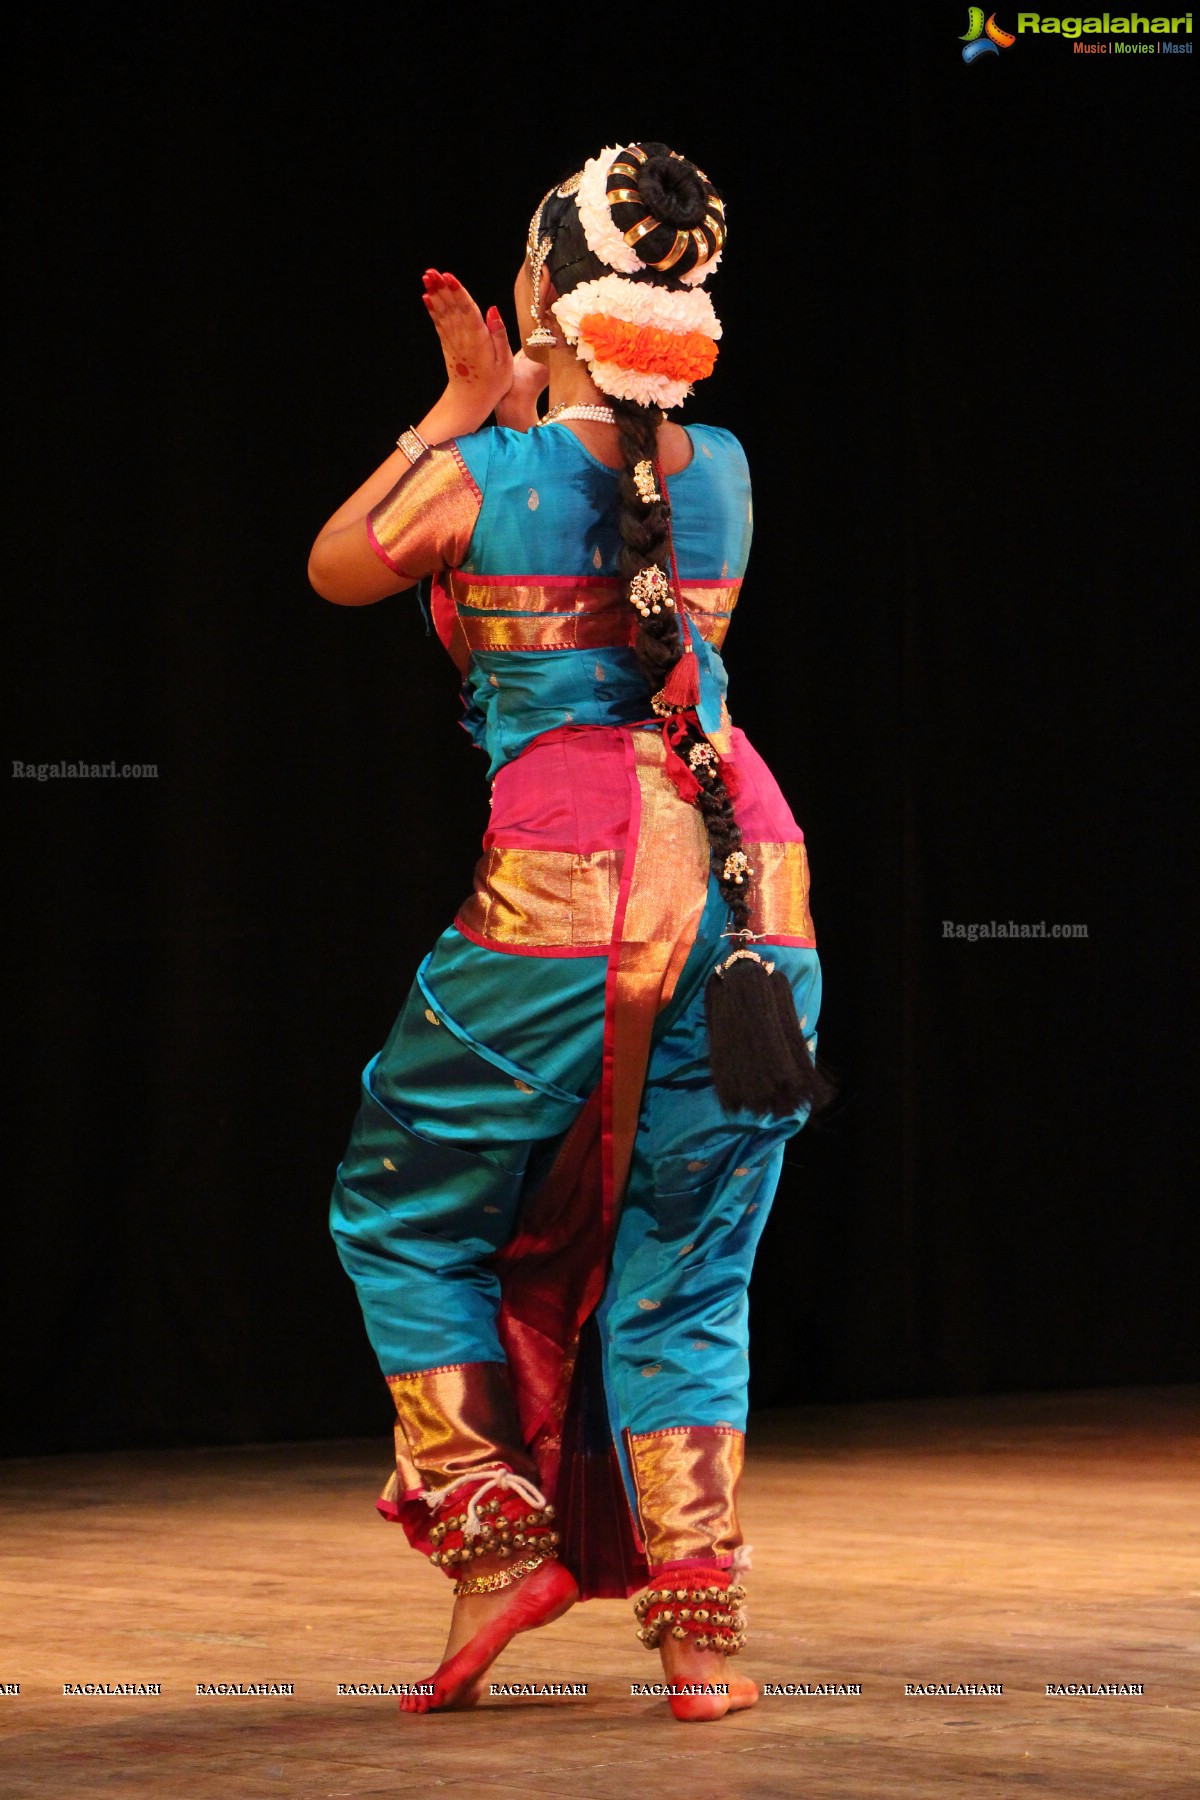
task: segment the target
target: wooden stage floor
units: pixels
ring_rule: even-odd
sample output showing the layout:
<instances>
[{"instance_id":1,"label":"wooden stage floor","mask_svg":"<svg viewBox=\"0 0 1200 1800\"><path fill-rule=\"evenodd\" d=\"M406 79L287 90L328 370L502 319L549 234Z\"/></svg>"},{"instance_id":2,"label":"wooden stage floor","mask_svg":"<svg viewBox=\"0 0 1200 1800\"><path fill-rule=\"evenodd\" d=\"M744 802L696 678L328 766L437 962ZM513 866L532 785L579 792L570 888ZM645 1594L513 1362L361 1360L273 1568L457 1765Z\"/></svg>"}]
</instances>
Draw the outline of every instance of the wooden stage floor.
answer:
<instances>
[{"instance_id":1,"label":"wooden stage floor","mask_svg":"<svg viewBox=\"0 0 1200 1800\"><path fill-rule=\"evenodd\" d=\"M337 1685L418 1679L440 1655L449 1588L372 1509L387 1464L387 1441L21 1460L2 1464L4 1593L0 1646L0 1702L0 1795L6 1800L163 1796L173 1800L459 1795L469 1800L594 1800L664 1794L684 1800L873 1800L878 1797L1151 1796L1161 1800L1200 1796L1200 1562L1197 1549L1200 1390L1169 1388L799 1409L753 1417L741 1513L755 1568L747 1580L751 1639L739 1665L761 1683L861 1685L861 1694L780 1694L718 1724L679 1726L661 1699L630 1697L630 1682L654 1680L659 1662L637 1644L627 1604L595 1601L513 1644L491 1675L509 1683L588 1683L587 1694L561 1699L494 1697L472 1714L400 1717L394 1699L338 1696ZM64 1695L64 1684L162 1683L160 1696ZM197 1695L198 1684L294 1684L292 1696ZM906 1694L906 1684L1003 1686L1001 1695ZM1048 1685L1140 1687L1141 1693L1047 1694Z\"/></svg>"}]
</instances>

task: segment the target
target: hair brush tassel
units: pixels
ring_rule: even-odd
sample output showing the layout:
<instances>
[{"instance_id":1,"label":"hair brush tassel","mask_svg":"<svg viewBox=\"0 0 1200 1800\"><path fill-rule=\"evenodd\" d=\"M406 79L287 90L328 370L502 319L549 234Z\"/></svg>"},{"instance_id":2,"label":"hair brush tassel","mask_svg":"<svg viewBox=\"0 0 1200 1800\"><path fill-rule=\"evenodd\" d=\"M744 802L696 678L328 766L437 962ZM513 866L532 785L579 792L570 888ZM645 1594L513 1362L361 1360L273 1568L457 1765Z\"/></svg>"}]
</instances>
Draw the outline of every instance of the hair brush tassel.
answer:
<instances>
[{"instance_id":1,"label":"hair brush tassel","mask_svg":"<svg viewBox=\"0 0 1200 1800\"><path fill-rule=\"evenodd\" d=\"M803 1109L818 1110L832 1097L832 1086L816 1067L797 1018L790 984L782 973L769 973L766 963L755 953L719 965L707 982L706 1001L711 1075L718 1097L726 1110L787 1117Z\"/></svg>"}]
</instances>

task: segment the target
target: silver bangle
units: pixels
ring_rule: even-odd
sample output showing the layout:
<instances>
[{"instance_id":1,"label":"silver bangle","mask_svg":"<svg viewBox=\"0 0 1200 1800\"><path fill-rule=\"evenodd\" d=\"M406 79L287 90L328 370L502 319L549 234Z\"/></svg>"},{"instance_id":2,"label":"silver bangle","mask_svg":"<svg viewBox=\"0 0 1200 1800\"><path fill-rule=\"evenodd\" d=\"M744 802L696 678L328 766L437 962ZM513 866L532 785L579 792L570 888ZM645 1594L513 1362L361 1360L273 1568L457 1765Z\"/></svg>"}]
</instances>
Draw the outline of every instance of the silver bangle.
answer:
<instances>
[{"instance_id":1,"label":"silver bangle","mask_svg":"<svg viewBox=\"0 0 1200 1800\"><path fill-rule=\"evenodd\" d=\"M398 447L413 465L431 448L414 428L409 428L402 433L396 441Z\"/></svg>"}]
</instances>

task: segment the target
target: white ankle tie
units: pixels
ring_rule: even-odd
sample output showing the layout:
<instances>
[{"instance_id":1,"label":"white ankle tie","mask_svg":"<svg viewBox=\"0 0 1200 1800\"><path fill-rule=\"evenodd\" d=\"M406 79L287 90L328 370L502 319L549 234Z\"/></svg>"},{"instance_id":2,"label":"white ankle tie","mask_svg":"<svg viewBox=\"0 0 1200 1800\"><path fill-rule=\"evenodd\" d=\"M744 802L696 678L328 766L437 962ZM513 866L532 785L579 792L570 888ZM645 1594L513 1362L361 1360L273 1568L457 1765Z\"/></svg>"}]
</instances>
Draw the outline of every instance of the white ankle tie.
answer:
<instances>
[{"instance_id":1,"label":"white ankle tie","mask_svg":"<svg viewBox=\"0 0 1200 1800\"><path fill-rule=\"evenodd\" d=\"M540 1509L545 1508L548 1503L545 1497L533 1483L501 1464L491 1464L484 1467L493 1471L472 1496L468 1504L463 1533L464 1540L481 1534L485 1524L479 1515L479 1504L492 1489L514 1491L529 1506ZM431 1510L439 1506L459 1487L469 1481L478 1479L481 1469L458 1477L442 1488L425 1492L422 1497Z\"/></svg>"}]
</instances>

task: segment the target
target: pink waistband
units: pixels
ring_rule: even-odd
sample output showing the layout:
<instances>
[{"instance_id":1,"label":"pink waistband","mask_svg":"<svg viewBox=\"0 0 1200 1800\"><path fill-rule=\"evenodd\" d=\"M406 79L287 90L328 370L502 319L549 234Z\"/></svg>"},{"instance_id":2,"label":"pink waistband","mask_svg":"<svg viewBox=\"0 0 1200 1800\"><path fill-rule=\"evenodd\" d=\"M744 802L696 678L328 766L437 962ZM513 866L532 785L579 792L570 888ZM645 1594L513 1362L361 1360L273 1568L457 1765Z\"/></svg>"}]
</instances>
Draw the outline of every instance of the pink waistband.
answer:
<instances>
[{"instance_id":1,"label":"pink waistband","mask_svg":"<svg viewBox=\"0 0 1200 1800\"><path fill-rule=\"evenodd\" d=\"M536 737L516 760L501 769L494 779L491 816L483 848L550 848L585 854L624 846L629 822L629 788L625 757L626 726L564 726ZM803 834L770 770L739 728L733 727L731 759L739 782L735 811L744 838L749 842L803 842Z\"/></svg>"}]
</instances>

